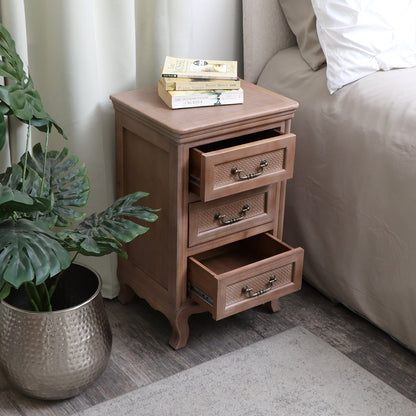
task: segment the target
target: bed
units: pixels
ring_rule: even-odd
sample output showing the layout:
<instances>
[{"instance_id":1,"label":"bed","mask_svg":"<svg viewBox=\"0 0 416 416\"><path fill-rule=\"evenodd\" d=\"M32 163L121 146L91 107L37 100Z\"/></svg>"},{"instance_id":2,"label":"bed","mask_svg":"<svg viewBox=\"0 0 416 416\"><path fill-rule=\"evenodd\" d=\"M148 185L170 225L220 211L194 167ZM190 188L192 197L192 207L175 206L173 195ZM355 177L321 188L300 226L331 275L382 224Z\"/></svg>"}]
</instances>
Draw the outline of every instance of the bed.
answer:
<instances>
[{"instance_id":1,"label":"bed","mask_svg":"<svg viewBox=\"0 0 416 416\"><path fill-rule=\"evenodd\" d=\"M340 87L335 84L329 85L329 69L337 70L330 60L328 45L321 45L325 62L313 69L302 53L311 49L309 39L302 38L305 28L298 29L284 8L286 0L244 0L243 5L244 52L244 79L297 100L300 104L292 125L297 137L296 158L294 178L288 182L285 218L284 238L287 243L305 248L304 279L324 294L366 318L411 350L416 351L416 67L410 62L407 68L373 71ZM316 21L301 20L311 28ZM306 1L290 0L301 4ZM321 33L318 26L318 40Z\"/></svg>"}]
</instances>

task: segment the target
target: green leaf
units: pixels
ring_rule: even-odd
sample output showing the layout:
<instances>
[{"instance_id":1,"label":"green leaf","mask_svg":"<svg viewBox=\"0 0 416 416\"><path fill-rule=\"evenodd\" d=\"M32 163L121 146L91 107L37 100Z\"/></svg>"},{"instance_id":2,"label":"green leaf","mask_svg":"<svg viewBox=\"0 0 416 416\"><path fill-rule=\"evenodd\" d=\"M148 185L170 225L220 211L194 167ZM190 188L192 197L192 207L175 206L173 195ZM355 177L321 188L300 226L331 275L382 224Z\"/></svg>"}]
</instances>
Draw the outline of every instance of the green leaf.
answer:
<instances>
[{"instance_id":1,"label":"green leaf","mask_svg":"<svg viewBox=\"0 0 416 416\"><path fill-rule=\"evenodd\" d=\"M120 198L116 201L106 210L98 214L94 213L88 217L73 230L67 229L59 234L60 238L65 241L65 247L71 251L76 251L85 255L96 256L100 256L114 252L124 256L125 254L121 249L122 244L130 242L135 238L149 230L149 228L122 217L126 216L133 217L150 222L156 221L158 217L154 212L159 211L154 209L133 204L148 194L143 192L137 192Z\"/></svg>"},{"instance_id":2,"label":"green leaf","mask_svg":"<svg viewBox=\"0 0 416 416\"><path fill-rule=\"evenodd\" d=\"M0 282L0 300L7 298L7 296L9 296L11 288L11 286L9 283L5 282L1 283L1 279Z\"/></svg>"},{"instance_id":3,"label":"green leaf","mask_svg":"<svg viewBox=\"0 0 416 416\"><path fill-rule=\"evenodd\" d=\"M43 106L41 98L39 94L34 87L33 81L29 74L25 71L23 63L16 50L15 42L10 34L4 26L0 23L0 75L5 78L5 85L0 86L0 100L2 103L2 114L9 114L9 110L23 122L28 123L45 132L53 126L57 129L58 133L67 138L62 129L46 112ZM0 134L0 151L4 144L2 136Z\"/></svg>"},{"instance_id":4,"label":"green leaf","mask_svg":"<svg viewBox=\"0 0 416 416\"><path fill-rule=\"evenodd\" d=\"M0 282L3 281L18 289L24 282L34 281L36 285L41 283L46 279L55 275L69 266L71 261L70 255L62 246L59 239L56 234L49 230L40 222L20 219L15 222L11 220L6 221L0 224Z\"/></svg>"},{"instance_id":5,"label":"green leaf","mask_svg":"<svg viewBox=\"0 0 416 416\"><path fill-rule=\"evenodd\" d=\"M26 77L26 74L23 67L23 63L21 59L16 50L15 42L10 34L4 26L0 23L0 52L2 59L2 65L0 74L12 80L20 81Z\"/></svg>"},{"instance_id":6,"label":"green leaf","mask_svg":"<svg viewBox=\"0 0 416 416\"><path fill-rule=\"evenodd\" d=\"M81 241L80 246L83 251L84 252L88 252L96 254L100 254L100 249L98 244L94 239L94 238L88 236L84 236L86 237L80 240Z\"/></svg>"},{"instance_id":7,"label":"green leaf","mask_svg":"<svg viewBox=\"0 0 416 416\"><path fill-rule=\"evenodd\" d=\"M14 115L23 121L29 121L34 118L47 120L48 116L43 106L39 93L33 89L31 83L24 83L19 82L7 87L9 92L8 104Z\"/></svg>"},{"instance_id":8,"label":"green leaf","mask_svg":"<svg viewBox=\"0 0 416 416\"><path fill-rule=\"evenodd\" d=\"M70 154L68 149L64 148L60 152L56 151L49 151L46 155L46 160L44 182L44 191L41 195L54 201L51 211L42 214L44 215L57 218L56 225L61 227L70 226L73 221L77 221L83 218L85 214L74 209L86 205L89 196L90 186L86 168L84 164L79 164L78 158L74 155ZM29 154L27 162L30 169L34 171L40 178L43 174L43 163L45 159L45 155L40 144L36 144L33 148L33 156ZM23 155L19 164L23 167L24 159Z\"/></svg>"},{"instance_id":9,"label":"green leaf","mask_svg":"<svg viewBox=\"0 0 416 416\"><path fill-rule=\"evenodd\" d=\"M6 204L7 203L13 201L17 203L25 204L29 205L33 205L33 200L30 196L25 193L15 190L14 190L7 186L0 184L0 205Z\"/></svg>"},{"instance_id":10,"label":"green leaf","mask_svg":"<svg viewBox=\"0 0 416 416\"><path fill-rule=\"evenodd\" d=\"M38 130L46 133L49 129L50 132L52 126L54 126L60 135L66 140L68 140L68 138L63 130L53 118L48 114L46 119L39 119L33 118L30 122L30 124L38 129Z\"/></svg>"},{"instance_id":11,"label":"green leaf","mask_svg":"<svg viewBox=\"0 0 416 416\"><path fill-rule=\"evenodd\" d=\"M24 216L28 217L37 212L50 212L53 204L53 199L40 196L41 179L36 172L29 168L26 179L25 192L21 192L22 186L22 182L23 168L17 164L15 164L8 168L5 173L0 175L0 220L6 219L18 212L19 216Z\"/></svg>"},{"instance_id":12,"label":"green leaf","mask_svg":"<svg viewBox=\"0 0 416 416\"><path fill-rule=\"evenodd\" d=\"M12 216L18 212L22 215L28 216L33 213L39 211L49 211L51 208L51 203L50 199L44 198L32 198L27 194L17 190L14 190L6 186L0 184L0 221L4 220Z\"/></svg>"},{"instance_id":13,"label":"green leaf","mask_svg":"<svg viewBox=\"0 0 416 416\"><path fill-rule=\"evenodd\" d=\"M10 79L17 80L19 79L19 73L8 65L6 62L0 61L0 76L6 77ZM2 48L2 52L5 52L5 50L6 49Z\"/></svg>"},{"instance_id":14,"label":"green leaf","mask_svg":"<svg viewBox=\"0 0 416 416\"><path fill-rule=\"evenodd\" d=\"M5 116L2 114L0 114L0 152L4 146L6 141L7 131L7 127L5 119Z\"/></svg>"}]
</instances>

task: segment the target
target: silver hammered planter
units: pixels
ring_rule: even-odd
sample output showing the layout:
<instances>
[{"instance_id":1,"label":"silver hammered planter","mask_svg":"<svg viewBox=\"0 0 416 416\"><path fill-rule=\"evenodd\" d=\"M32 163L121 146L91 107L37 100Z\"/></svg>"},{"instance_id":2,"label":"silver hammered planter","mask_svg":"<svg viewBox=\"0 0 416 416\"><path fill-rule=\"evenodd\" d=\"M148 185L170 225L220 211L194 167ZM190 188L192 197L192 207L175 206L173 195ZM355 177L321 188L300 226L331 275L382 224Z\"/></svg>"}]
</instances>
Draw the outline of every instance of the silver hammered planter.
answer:
<instances>
[{"instance_id":1,"label":"silver hammered planter","mask_svg":"<svg viewBox=\"0 0 416 416\"><path fill-rule=\"evenodd\" d=\"M33 312L21 308L21 294L17 291L0 304L0 364L11 384L24 394L32 397L51 400L63 399L75 396L92 384L102 373L107 366L111 351L112 337L111 331L101 295L101 279L96 273L82 266L74 264L66 271L59 284L54 298L60 299L61 305L54 306L54 312ZM64 305L76 305L69 307Z\"/></svg>"}]
</instances>

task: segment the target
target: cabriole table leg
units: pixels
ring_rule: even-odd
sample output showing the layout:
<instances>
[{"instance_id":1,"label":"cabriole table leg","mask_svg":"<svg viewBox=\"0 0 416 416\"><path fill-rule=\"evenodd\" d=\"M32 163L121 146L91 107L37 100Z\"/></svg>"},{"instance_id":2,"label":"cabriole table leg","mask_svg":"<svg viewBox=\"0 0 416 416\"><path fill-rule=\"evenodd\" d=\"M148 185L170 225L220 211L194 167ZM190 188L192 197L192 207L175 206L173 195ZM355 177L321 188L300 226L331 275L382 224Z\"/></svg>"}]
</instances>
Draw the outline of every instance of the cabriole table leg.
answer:
<instances>
[{"instance_id":1,"label":"cabriole table leg","mask_svg":"<svg viewBox=\"0 0 416 416\"><path fill-rule=\"evenodd\" d=\"M173 318L169 319L172 327L172 334L168 344L174 349L177 350L184 347L187 344L189 336L189 325L188 321L189 317L193 314L205 312L204 308L198 304L192 301L188 301L183 305L182 305Z\"/></svg>"}]
</instances>

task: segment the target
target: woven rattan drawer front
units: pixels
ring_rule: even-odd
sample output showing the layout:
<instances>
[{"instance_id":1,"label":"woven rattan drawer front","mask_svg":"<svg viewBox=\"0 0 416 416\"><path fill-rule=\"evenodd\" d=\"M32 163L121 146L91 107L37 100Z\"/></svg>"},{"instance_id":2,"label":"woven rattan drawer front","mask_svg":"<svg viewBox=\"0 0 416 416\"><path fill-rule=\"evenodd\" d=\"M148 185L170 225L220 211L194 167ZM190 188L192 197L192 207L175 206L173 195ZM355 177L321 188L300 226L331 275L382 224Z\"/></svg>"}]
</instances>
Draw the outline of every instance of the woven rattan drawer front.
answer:
<instances>
[{"instance_id":1,"label":"woven rattan drawer front","mask_svg":"<svg viewBox=\"0 0 416 416\"><path fill-rule=\"evenodd\" d=\"M242 302L247 302L250 298L250 293L258 293L266 289L271 294L280 288L292 283L293 273L293 264L290 263L279 268L268 270L264 273L259 274L252 277L241 282L241 281L226 286L225 305L226 309L234 306ZM245 287L253 289L250 291L242 291ZM272 277L272 282L269 281Z\"/></svg>"},{"instance_id":2,"label":"woven rattan drawer front","mask_svg":"<svg viewBox=\"0 0 416 416\"><path fill-rule=\"evenodd\" d=\"M215 143L208 146L195 147L190 150L190 189L199 195L202 201L207 201L256 188L290 178L293 174L295 143L296 137L292 134L281 135L276 129Z\"/></svg>"},{"instance_id":3,"label":"woven rattan drawer front","mask_svg":"<svg viewBox=\"0 0 416 416\"><path fill-rule=\"evenodd\" d=\"M276 185L272 185L254 190L208 202L194 202L189 205L189 247L229 235L244 230L269 223L271 224L278 214L278 209L276 205Z\"/></svg>"},{"instance_id":4,"label":"woven rattan drawer front","mask_svg":"<svg viewBox=\"0 0 416 416\"><path fill-rule=\"evenodd\" d=\"M300 289L301 285L303 262L303 249L290 247L270 234L266 233L235 242L188 258L188 275L190 296L197 302L206 308L217 320L253 307L279 298Z\"/></svg>"}]
</instances>

